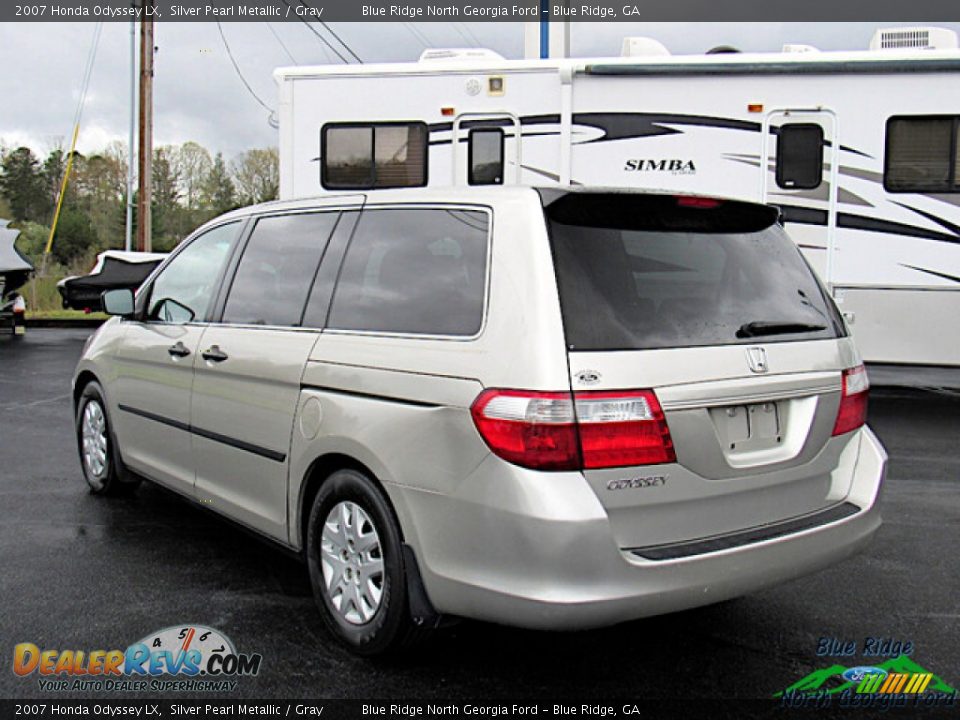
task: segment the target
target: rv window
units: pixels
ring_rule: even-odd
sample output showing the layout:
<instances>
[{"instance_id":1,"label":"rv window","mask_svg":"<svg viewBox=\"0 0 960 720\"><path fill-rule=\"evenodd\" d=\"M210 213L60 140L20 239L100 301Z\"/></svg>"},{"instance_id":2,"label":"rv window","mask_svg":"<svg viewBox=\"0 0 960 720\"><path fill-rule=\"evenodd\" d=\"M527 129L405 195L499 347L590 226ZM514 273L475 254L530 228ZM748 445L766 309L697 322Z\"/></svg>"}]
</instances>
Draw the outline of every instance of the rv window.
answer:
<instances>
[{"instance_id":1,"label":"rv window","mask_svg":"<svg viewBox=\"0 0 960 720\"><path fill-rule=\"evenodd\" d=\"M884 183L885 189L891 192L953 192L957 190L957 146L958 116L918 116L914 117L893 117L888 120L887 125Z\"/></svg>"},{"instance_id":2,"label":"rv window","mask_svg":"<svg viewBox=\"0 0 960 720\"><path fill-rule=\"evenodd\" d=\"M405 123L329 124L323 127L321 139L321 184L327 189L363 189L425 186L427 179L427 157L428 129L424 122Z\"/></svg>"},{"instance_id":3,"label":"rv window","mask_svg":"<svg viewBox=\"0 0 960 720\"><path fill-rule=\"evenodd\" d=\"M331 233L339 216L339 212L314 213L266 217L258 220L241 258L228 295L223 315L223 322L228 323L279 326L299 326L310 287Z\"/></svg>"},{"instance_id":4,"label":"rv window","mask_svg":"<svg viewBox=\"0 0 960 720\"><path fill-rule=\"evenodd\" d=\"M498 185L503 184L504 169L504 131L500 128L478 128L470 130L468 138L468 156L469 174L468 181L470 185Z\"/></svg>"},{"instance_id":5,"label":"rv window","mask_svg":"<svg viewBox=\"0 0 960 720\"><path fill-rule=\"evenodd\" d=\"M366 209L362 214L344 259L332 302L328 327L335 329L392 333L452 336L470 336L479 332L482 322L485 293L489 220L486 212L473 209Z\"/></svg>"},{"instance_id":6,"label":"rv window","mask_svg":"<svg viewBox=\"0 0 960 720\"><path fill-rule=\"evenodd\" d=\"M821 126L811 123L792 123L780 126L777 144L776 181L778 186L787 189L815 189L821 184L822 177L824 134Z\"/></svg>"}]
</instances>

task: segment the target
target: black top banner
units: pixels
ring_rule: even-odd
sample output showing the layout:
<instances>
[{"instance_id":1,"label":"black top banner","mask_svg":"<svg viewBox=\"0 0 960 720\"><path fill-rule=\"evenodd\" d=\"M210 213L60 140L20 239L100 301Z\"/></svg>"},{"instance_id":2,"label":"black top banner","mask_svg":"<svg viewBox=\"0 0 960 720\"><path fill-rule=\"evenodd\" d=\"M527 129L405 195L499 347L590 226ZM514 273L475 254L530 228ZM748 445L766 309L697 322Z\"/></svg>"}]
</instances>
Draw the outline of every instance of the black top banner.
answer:
<instances>
[{"instance_id":1,"label":"black top banner","mask_svg":"<svg viewBox=\"0 0 960 720\"><path fill-rule=\"evenodd\" d=\"M0 5L0 22L122 21L141 20L149 17L162 22L332 21L395 22L461 22L567 20L578 22L669 21L716 21L739 22L770 21L874 21L916 24L960 20L960 3L955 0L844 0L807 0L799 3L792 0L573 0L157 0L54 0L41 2L5 2Z\"/></svg>"}]
</instances>

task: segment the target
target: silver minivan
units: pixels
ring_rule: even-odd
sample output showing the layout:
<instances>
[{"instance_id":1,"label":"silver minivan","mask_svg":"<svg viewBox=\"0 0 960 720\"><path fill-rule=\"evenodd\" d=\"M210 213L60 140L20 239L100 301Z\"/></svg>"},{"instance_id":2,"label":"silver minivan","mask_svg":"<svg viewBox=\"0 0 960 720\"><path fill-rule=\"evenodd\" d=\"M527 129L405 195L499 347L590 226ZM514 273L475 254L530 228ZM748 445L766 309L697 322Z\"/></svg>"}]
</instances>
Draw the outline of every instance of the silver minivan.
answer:
<instances>
[{"instance_id":1,"label":"silver minivan","mask_svg":"<svg viewBox=\"0 0 960 720\"><path fill-rule=\"evenodd\" d=\"M114 316L89 339L74 376L76 427L84 475L94 493L126 492L147 477L303 556L323 619L335 635L358 653L370 655L400 647L451 616L536 628L583 629L720 601L830 566L862 548L880 525L879 497L887 455L865 422L869 381L840 313L769 206L707 197L602 190L475 188L394 190L265 204L232 212L198 229L139 288L106 292L103 305Z\"/></svg>"}]
</instances>

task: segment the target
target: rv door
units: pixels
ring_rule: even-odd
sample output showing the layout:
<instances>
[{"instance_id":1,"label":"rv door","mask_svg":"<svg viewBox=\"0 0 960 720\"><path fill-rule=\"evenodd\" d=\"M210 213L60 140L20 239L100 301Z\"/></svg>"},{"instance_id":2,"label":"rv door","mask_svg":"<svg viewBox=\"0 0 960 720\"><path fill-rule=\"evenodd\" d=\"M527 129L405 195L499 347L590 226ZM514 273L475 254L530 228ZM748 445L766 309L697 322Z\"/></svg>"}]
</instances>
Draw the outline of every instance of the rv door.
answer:
<instances>
[{"instance_id":1,"label":"rv door","mask_svg":"<svg viewBox=\"0 0 960 720\"><path fill-rule=\"evenodd\" d=\"M762 202L780 206L785 227L832 292L836 262L836 236L838 193L839 143L837 115L831 110L819 107L814 109L792 108L773 109L765 116L762 131L761 167L768 168L761 175L760 198Z\"/></svg>"},{"instance_id":2,"label":"rv door","mask_svg":"<svg viewBox=\"0 0 960 720\"><path fill-rule=\"evenodd\" d=\"M453 185L507 185L519 183L521 168L521 124L519 118L511 113L463 113L456 118L452 130L453 152Z\"/></svg>"}]
</instances>

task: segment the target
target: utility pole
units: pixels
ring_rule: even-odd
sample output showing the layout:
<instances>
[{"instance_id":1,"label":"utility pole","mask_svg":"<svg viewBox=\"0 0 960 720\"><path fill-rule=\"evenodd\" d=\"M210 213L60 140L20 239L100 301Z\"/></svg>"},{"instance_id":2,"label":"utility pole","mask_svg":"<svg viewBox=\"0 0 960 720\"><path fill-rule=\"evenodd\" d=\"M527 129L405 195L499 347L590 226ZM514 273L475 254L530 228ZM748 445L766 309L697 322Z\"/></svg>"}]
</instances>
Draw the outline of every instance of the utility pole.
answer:
<instances>
[{"instance_id":1,"label":"utility pole","mask_svg":"<svg viewBox=\"0 0 960 720\"><path fill-rule=\"evenodd\" d=\"M154 0L143 0L144 17L141 23L140 48L140 81L139 108L138 193L137 250L145 252L152 251L151 222L152 175L152 97L154 42Z\"/></svg>"}]
</instances>

